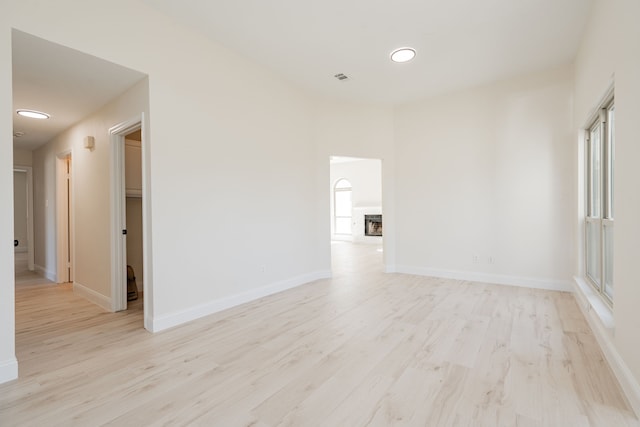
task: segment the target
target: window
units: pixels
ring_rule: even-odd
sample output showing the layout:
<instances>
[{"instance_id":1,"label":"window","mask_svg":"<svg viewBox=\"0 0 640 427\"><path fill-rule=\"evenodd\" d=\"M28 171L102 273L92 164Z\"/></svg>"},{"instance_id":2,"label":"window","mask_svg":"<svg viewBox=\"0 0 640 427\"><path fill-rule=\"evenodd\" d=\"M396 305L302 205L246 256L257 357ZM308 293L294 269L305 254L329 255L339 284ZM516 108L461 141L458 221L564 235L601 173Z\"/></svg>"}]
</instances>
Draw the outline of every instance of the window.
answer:
<instances>
[{"instance_id":1,"label":"window","mask_svg":"<svg viewBox=\"0 0 640 427\"><path fill-rule=\"evenodd\" d=\"M615 137L614 129L615 117L614 99L610 99L599 112L598 116L586 131L586 204L585 233L585 254L586 276L588 280L605 299L612 304L614 295L613 272L613 241L614 211L613 196Z\"/></svg>"},{"instance_id":2,"label":"window","mask_svg":"<svg viewBox=\"0 0 640 427\"><path fill-rule=\"evenodd\" d=\"M334 233L337 234L352 235L352 190L351 183L345 179L339 179L334 186Z\"/></svg>"}]
</instances>

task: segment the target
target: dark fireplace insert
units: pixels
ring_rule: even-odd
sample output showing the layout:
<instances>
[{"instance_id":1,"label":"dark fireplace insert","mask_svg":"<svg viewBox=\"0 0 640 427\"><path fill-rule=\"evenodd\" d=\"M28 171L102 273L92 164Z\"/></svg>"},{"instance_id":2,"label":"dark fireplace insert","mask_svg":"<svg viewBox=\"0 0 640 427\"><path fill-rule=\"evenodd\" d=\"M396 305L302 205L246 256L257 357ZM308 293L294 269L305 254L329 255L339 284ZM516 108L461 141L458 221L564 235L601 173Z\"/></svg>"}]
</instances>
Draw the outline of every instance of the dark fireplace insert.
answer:
<instances>
[{"instance_id":1,"label":"dark fireplace insert","mask_svg":"<svg viewBox=\"0 0 640 427\"><path fill-rule=\"evenodd\" d=\"M376 215L370 215L364 214L364 232L365 236L382 236L382 214Z\"/></svg>"}]
</instances>

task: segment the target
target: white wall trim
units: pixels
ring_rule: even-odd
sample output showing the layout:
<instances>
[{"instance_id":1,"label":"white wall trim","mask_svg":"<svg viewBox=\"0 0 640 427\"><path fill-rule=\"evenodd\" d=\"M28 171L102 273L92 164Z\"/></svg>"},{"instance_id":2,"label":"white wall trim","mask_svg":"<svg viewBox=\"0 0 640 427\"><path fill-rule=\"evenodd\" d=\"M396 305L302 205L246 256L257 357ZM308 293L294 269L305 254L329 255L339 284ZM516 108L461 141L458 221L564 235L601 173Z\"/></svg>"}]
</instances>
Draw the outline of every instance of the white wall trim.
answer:
<instances>
[{"instance_id":1,"label":"white wall trim","mask_svg":"<svg viewBox=\"0 0 640 427\"><path fill-rule=\"evenodd\" d=\"M385 265L384 268L384 272L387 273L394 273L398 272L396 266L394 265Z\"/></svg>"},{"instance_id":2,"label":"white wall trim","mask_svg":"<svg viewBox=\"0 0 640 427\"><path fill-rule=\"evenodd\" d=\"M55 211L56 247L56 283L63 283L74 280L75 276L75 253L74 248L75 244L74 225L74 199L73 160L74 156L72 148L56 154L55 163L55 172L56 176L55 187ZM68 158L72 166L68 175L66 171L67 160ZM66 184L67 178L70 184L68 188ZM67 261L67 254L71 256Z\"/></svg>"},{"instance_id":3,"label":"white wall trim","mask_svg":"<svg viewBox=\"0 0 640 427\"><path fill-rule=\"evenodd\" d=\"M609 365L613 371L623 390L630 404L636 415L640 417L640 385L616 348L613 339L615 335L615 327L611 310L609 308L584 280L578 277L574 277L573 285L574 289L574 296L579 307L588 322Z\"/></svg>"},{"instance_id":4,"label":"white wall trim","mask_svg":"<svg viewBox=\"0 0 640 427\"><path fill-rule=\"evenodd\" d=\"M400 265L396 265L396 272L400 273L453 279L513 286L556 291L561 291L572 292L572 287L571 281L558 279L545 279L493 274L463 271L446 270Z\"/></svg>"},{"instance_id":5,"label":"white wall trim","mask_svg":"<svg viewBox=\"0 0 640 427\"><path fill-rule=\"evenodd\" d=\"M57 278L56 272L48 271L45 267L35 264L34 266L37 273L41 274L43 276L48 280L52 282L56 282Z\"/></svg>"},{"instance_id":6,"label":"white wall trim","mask_svg":"<svg viewBox=\"0 0 640 427\"><path fill-rule=\"evenodd\" d=\"M126 202L127 192L125 182L125 149L126 141L125 136L131 132L141 130L142 141L139 146L141 150L142 188L137 195L143 199L143 270L146 277L151 278L148 259L149 255L149 249L147 228L148 220L147 216L149 211L144 202L148 200L147 193L147 182L145 177L147 166L144 153L146 149L145 137L146 137L144 112L140 115L109 128L111 158L110 162L111 172L111 192L110 196L111 212L111 311L119 311L127 309L126 244L126 235L121 234L126 228ZM152 311L152 302L145 299L143 303L143 312ZM149 286L151 286L151 280L148 280ZM145 329L147 325L145 320Z\"/></svg>"},{"instance_id":7,"label":"white wall trim","mask_svg":"<svg viewBox=\"0 0 640 427\"><path fill-rule=\"evenodd\" d=\"M111 240L111 299L112 305L109 309L114 312L126 310L127 306L126 287L126 236L123 231L126 227L125 173L124 168L125 156L124 152L125 134L140 128L140 119L136 117L113 127L109 129L110 143L111 192L110 194L111 228L110 232Z\"/></svg>"},{"instance_id":8,"label":"white wall trim","mask_svg":"<svg viewBox=\"0 0 640 427\"><path fill-rule=\"evenodd\" d=\"M209 315L274 294L308 283L318 280L331 278L331 271L320 271L298 276L238 294L219 299L184 310L179 311L152 319L152 332L157 332Z\"/></svg>"},{"instance_id":9,"label":"white wall trim","mask_svg":"<svg viewBox=\"0 0 640 427\"><path fill-rule=\"evenodd\" d=\"M73 282L73 292L78 295L101 307L102 308L107 311L111 311L111 298L105 296L77 282Z\"/></svg>"},{"instance_id":10,"label":"white wall trim","mask_svg":"<svg viewBox=\"0 0 640 427\"><path fill-rule=\"evenodd\" d=\"M18 362L15 357L4 361L0 361L0 384L17 379L18 377Z\"/></svg>"},{"instance_id":11,"label":"white wall trim","mask_svg":"<svg viewBox=\"0 0 640 427\"><path fill-rule=\"evenodd\" d=\"M575 297L582 310L586 310L588 312L592 311L601 326L611 338L615 335L615 322L611 307L604 302L603 298L594 291L593 287L588 284L585 280L579 277L574 277L574 280L572 284Z\"/></svg>"}]
</instances>

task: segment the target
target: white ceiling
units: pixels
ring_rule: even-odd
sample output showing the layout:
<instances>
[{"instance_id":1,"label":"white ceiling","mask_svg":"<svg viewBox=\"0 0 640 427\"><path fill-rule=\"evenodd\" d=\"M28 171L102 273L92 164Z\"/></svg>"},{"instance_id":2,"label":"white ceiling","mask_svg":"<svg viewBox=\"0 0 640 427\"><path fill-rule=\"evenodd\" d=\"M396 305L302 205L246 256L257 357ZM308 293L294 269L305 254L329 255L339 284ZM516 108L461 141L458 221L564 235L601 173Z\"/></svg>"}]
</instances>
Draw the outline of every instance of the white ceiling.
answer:
<instances>
[{"instance_id":1,"label":"white ceiling","mask_svg":"<svg viewBox=\"0 0 640 427\"><path fill-rule=\"evenodd\" d=\"M12 34L13 96L14 115L13 132L24 132L23 136L18 138L14 137L14 148L32 150L45 143L67 128L94 112L142 79L146 75L112 63L42 39L14 30ZM40 120L25 118L14 113L18 109L30 109L49 113L52 117L47 120Z\"/></svg>"},{"instance_id":2,"label":"white ceiling","mask_svg":"<svg viewBox=\"0 0 640 427\"><path fill-rule=\"evenodd\" d=\"M223 45L265 66L300 88L316 95L344 100L392 105L569 63L575 56L593 0L325 0L319 1L297 0L141 0ZM45 122L14 116L14 131L25 132L23 137L14 139L14 148L33 149L99 108L143 78L143 74L18 31L13 31L13 109L26 108L48 112L53 116ZM401 46L411 46L417 50L417 57L407 64L394 64L389 59L390 51ZM345 73L350 79L339 82L333 75Z\"/></svg>"},{"instance_id":3,"label":"white ceiling","mask_svg":"<svg viewBox=\"0 0 640 427\"><path fill-rule=\"evenodd\" d=\"M171 15L180 22L201 32L223 45L268 67L300 87L323 95L356 101L396 104L444 92L485 83L528 72L546 69L568 63L574 58L593 0L269 0L181 0L143 0L148 4ZM411 46L417 50L417 57L411 63L395 64L389 60L390 51L403 46ZM333 77L338 73L343 73L350 78L341 82Z\"/></svg>"}]
</instances>

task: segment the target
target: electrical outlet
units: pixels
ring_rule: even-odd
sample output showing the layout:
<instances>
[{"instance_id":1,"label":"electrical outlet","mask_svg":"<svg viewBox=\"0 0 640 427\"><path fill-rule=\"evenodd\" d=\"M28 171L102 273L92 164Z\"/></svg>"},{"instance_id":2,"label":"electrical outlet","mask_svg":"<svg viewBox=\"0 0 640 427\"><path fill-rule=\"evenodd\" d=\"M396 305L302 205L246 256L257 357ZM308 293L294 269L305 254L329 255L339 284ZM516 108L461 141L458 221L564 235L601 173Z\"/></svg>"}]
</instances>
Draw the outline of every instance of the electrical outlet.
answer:
<instances>
[{"instance_id":1,"label":"electrical outlet","mask_svg":"<svg viewBox=\"0 0 640 427\"><path fill-rule=\"evenodd\" d=\"M265 265L261 265L260 269L261 273L266 273L266 267Z\"/></svg>"},{"instance_id":2,"label":"electrical outlet","mask_svg":"<svg viewBox=\"0 0 640 427\"><path fill-rule=\"evenodd\" d=\"M488 264L494 264L494 263L495 260L493 256L489 256L488 259Z\"/></svg>"},{"instance_id":3,"label":"electrical outlet","mask_svg":"<svg viewBox=\"0 0 640 427\"><path fill-rule=\"evenodd\" d=\"M473 263L479 263L480 259L479 255L473 255L472 258Z\"/></svg>"}]
</instances>

